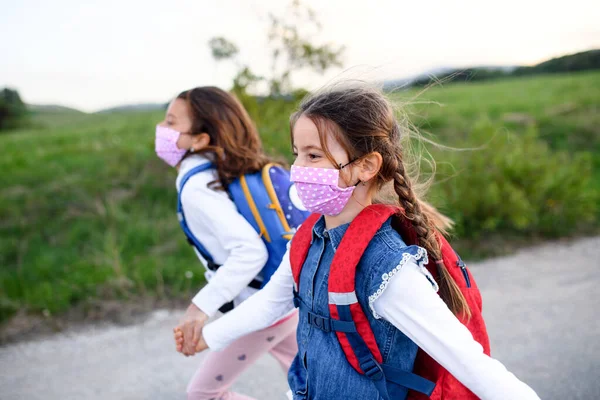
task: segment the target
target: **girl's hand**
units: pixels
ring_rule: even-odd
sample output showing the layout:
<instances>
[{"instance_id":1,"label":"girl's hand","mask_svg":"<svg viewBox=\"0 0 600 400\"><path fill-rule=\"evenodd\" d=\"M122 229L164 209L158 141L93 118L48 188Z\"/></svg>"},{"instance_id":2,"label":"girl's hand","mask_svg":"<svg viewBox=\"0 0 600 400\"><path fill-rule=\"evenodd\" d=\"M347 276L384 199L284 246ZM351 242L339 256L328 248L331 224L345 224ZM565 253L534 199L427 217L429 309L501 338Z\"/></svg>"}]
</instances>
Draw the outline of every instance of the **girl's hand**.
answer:
<instances>
[{"instance_id":1,"label":"girl's hand","mask_svg":"<svg viewBox=\"0 0 600 400\"><path fill-rule=\"evenodd\" d=\"M183 332L177 327L173 329L174 333L174 338L176 346L176 350L181 353L183 349Z\"/></svg>"},{"instance_id":2,"label":"girl's hand","mask_svg":"<svg viewBox=\"0 0 600 400\"><path fill-rule=\"evenodd\" d=\"M201 340L201 330L208 319L207 315L192 303L187 310L178 326L174 330L174 332L177 350L187 356L195 355L196 349Z\"/></svg>"},{"instance_id":3,"label":"girl's hand","mask_svg":"<svg viewBox=\"0 0 600 400\"><path fill-rule=\"evenodd\" d=\"M197 345L195 349L196 353L199 353L207 349L208 349L208 347L206 343L202 334L201 335Z\"/></svg>"}]
</instances>

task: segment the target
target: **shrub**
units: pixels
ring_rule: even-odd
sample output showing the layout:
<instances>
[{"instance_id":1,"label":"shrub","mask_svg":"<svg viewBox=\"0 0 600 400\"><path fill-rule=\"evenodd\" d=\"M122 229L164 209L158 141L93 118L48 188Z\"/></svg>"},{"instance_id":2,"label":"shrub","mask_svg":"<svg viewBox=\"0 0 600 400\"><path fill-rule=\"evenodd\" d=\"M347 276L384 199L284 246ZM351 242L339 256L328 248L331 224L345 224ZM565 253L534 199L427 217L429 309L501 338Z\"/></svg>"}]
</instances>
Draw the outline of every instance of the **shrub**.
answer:
<instances>
[{"instance_id":1,"label":"shrub","mask_svg":"<svg viewBox=\"0 0 600 400\"><path fill-rule=\"evenodd\" d=\"M476 238L493 231L512 233L538 234L544 236L565 236L586 225L593 223L597 219L596 208L600 197L593 183L593 165L590 153L579 153L569 154L564 151L552 152L546 143L538 139L538 129L532 125L524 134L516 135L484 121L475 126L465 146L473 147L473 143L485 143L483 148L470 151L438 151L435 155L438 165L438 183L432 189L433 200L457 222L456 232L459 236Z\"/></svg>"}]
</instances>

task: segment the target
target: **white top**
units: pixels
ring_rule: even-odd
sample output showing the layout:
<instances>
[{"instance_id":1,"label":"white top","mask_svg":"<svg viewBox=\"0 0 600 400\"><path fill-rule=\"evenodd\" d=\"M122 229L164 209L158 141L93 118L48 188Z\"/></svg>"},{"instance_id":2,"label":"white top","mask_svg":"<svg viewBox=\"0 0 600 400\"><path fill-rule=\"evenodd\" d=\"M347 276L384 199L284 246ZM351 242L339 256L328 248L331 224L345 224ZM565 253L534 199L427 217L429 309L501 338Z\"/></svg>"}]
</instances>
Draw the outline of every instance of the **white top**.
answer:
<instances>
[{"instance_id":1,"label":"white top","mask_svg":"<svg viewBox=\"0 0 600 400\"><path fill-rule=\"evenodd\" d=\"M237 210L235 205L226 192L209 188L208 184L218 178L215 169L209 169L196 174L188 180L184 187L181 200L188 227L193 234L203 245L213 258L214 263L222 266L215 272L207 270L205 274L208 282L191 301L210 317L224 304L233 300L236 306L258 290L247 286L263 268L268 258L268 252L262 240L254 229ZM181 179L190 169L210 161L202 155L190 155L182 161L176 182L178 192ZM196 251L199 258L206 266L206 260Z\"/></svg>"},{"instance_id":2,"label":"white top","mask_svg":"<svg viewBox=\"0 0 600 400\"><path fill-rule=\"evenodd\" d=\"M518 399L522 400L539 399L536 393L507 370L502 363L484 354L482 346L474 340L470 332L450 311L428 279L426 269L418 265L414 258L409 258L404 264L398 267L399 271L391 278L383 293L373 301L371 313L377 317L382 317L398 328L481 399ZM207 345L214 350L220 350L242 336L269 326L293 307L293 279L288 252L284 257L282 264L265 287L233 311L205 327L203 333Z\"/></svg>"}]
</instances>

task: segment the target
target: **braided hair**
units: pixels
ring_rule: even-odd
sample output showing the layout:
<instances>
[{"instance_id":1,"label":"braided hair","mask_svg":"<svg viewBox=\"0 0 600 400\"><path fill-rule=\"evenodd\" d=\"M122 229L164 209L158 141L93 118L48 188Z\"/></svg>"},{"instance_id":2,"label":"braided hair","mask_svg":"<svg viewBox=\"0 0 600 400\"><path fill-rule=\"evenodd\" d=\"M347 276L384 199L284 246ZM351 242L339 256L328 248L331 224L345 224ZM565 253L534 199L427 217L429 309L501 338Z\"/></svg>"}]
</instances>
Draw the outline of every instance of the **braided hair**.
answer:
<instances>
[{"instance_id":1,"label":"braided hair","mask_svg":"<svg viewBox=\"0 0 600 400\"><path fill-rule=\"evenodd\" d=\"M443 263L440 245L438 237L451 227L451 221L432 206L424 201L414 188L414 181L409 175L404 158L402 128L394 115L394 109L384 95L379 91L362 84L354 85L346 84L342 86L334 86L320 91L304 99L296 113L292 115L290 122L292 128L300 117L304 116L311 119L317 127L323 149L328 158L335 163L326 146L326 135L331 134L346 151L349 159L357 159L377 151L382 157L382 165L375 178L372 188L378 192L387 184L392 184L396 196L394 203L402 208L404 218L410 221L417 237L418 244L425 249L436 264L438 273L436 278L440 289L440 296L455 315L470 315L470 310L464 297ZM405 130L409 132L409 127L405 125Z\"/></svg>"}]
</instances>

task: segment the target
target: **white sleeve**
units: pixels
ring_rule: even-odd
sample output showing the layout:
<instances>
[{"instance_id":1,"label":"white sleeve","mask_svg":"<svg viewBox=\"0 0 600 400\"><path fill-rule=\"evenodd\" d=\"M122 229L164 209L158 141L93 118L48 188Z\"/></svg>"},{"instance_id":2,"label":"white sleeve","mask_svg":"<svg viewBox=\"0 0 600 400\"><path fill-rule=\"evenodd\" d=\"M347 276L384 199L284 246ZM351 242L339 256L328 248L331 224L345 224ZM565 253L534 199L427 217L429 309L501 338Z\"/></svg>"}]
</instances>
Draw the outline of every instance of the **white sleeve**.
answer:
<instances>
[{"instance_id":1,"label":"white sleeve","mask_svg":"<svg viewBox=\"0 0 600 400\"><path fill-rule=\"evenodd\" d=\"M221 350L239 338L248 334L268 327L274 323L294 308L293 301L293 279L288 250L284 256L282 262L265 287L238 306L217 320L207 325L203 330L203 336L209 348L213 350Z\"/></svg>"},{"instance_id":2,"label":"white sleeve","mask_svg":"<svg viewBox=\"0 0 600 400\"><path fill-rule=\"evenodd\" d=\"M474 340L467 328L457 319L438 295L421 268L412 260L405 264L396 275L391 278L385 290L374 303L375 312L391 323L405 334L477 396L485 400L515 399L526 400L539 398L533 390L505 368L502 363L484 354L482 346Z\"/></svg>"},{"instance_id":3,"label":"white sleeve","mask_svg":"<svg viewBox=\"0 0 600 400\"><path fill-rule=\"evenodd\" d=\"M257 233L253 228L237 210L232 202L213 190L203 185L194 184L193 177L183 190L181 201L187 224L193 232L205 232L214 238L228 254L226 259L210 280L193 299L193 303L209 316L213 316L222 305L229 302L242 292L263 268L268 258L268 253L266 247Z\"/></svg>"}]
</instances>

